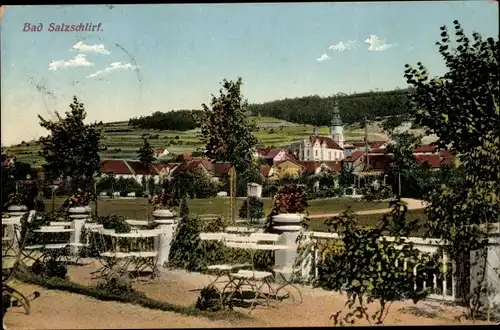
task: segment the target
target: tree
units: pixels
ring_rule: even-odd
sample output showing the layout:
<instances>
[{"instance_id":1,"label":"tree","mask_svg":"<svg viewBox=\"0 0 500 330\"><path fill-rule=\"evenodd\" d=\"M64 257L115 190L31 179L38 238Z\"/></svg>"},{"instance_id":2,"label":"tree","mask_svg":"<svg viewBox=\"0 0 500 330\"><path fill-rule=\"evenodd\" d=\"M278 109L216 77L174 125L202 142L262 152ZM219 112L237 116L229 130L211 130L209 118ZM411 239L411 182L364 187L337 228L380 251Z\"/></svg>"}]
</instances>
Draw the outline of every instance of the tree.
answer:
<instances>
[{"instance_id":1,"label":"tree","mask_svg":"<svg viewBox=\"0 0 500 330\"><path fill-rule=\"evenodd\" d=\"M56 111L57 121L46 120L39 115L40 125L44 128L50 131L50 135L39 139L42 146L42 150L40 154L44 157L46 162L44 166L45 174L46 179L71 178L73 185L73 189L82 187L92 182L94 175L100 174L100 158L99 153L102 149L99 145L101 137L101 133L100 124L95 123L89 124L84 123L87 114L83 103L79 102L75 96L73 102L70 106L71 110L66 112L66 117L62 118Z\"/></svg>"},{"instance_id":2,"label":"tree","mask_svg":"<svg viewBox=\"0 0 500 330\"><path fill-rule=\"evenodd\" d=\"M147 136L143 136L143 144L141 148L137 151L139 156L139 160L141 164L144 168L149 169L152 164L154 163L155 159L154 155L154 151L151 145L148 140Z\"/></svg>"},{"instance_id":3,"label":"tree","mask_svg":"<svg viewBox=\"0 0 500 330\"><path fill-rule=\"evenodd\" d=\"M205 145L206 150L205 155L213 160L228 162L234 166L237 173L241 173L250 166L253 166L253 150L258 141L252 132L255 128L253 124L249 122L246 114L248 105L247 101L242 98L241 91L242 79L238 78L235 82L224 79L222 84L222 88L218 97L212 95L210 107L202 103L203 111L203 115L199 117L201 130L200 138Z\"/></svg>"},{"instance_id":4,"label":"tree","mask_svg":"<svg viewBox=\"0 0 500 330\"><path fill-rule=\"evenodd\" d=\"M242 219L246 219L250 222L257 221L265 217L264 209L264 205L263 201L253 195L252 197L247 197L246 201L242 205L239 210L239 217Z\"/></svg>"},{"instance_id":5,"label":"tree","mask_svg":"<svg viewBox=\"0 0 500 330\"><path fill-rule=\"evenodd\" d=\"M428 127L428 133L434 133L439 137L438 146L452 151L457 159L455 163L457 179L443 184L432 191L427 198L431 204L426 210L429 219L430 235L442 238L449 244L445 247L449 254L454 257L458 266L456 275L460 281L457 286L457 291L468 309L468 316L474 318L480 307L481 284L471 292L469 280L470 274L468 265L470 252L482 249L486 243L486 238L479 226L499 220L500 212L500 136L497 131L500 126L498 63L499 55L499 41L491 37L484 40L477 31L472 34L472 40L466 36L458 21L454 21L455 27L455 44L445 26L441 27L441 41L436 43L448 70L442 77L430 78L424 65L419 62L416 69L406 64L405 76L409 84L414 87L410 97L412 109L418 124Z\"/></svg>"},{"instance_id":6,"label":"tree","mask_svg":"<svg viewBox=\"0 0 500 330\"><path fill-rule=\"evenodd\" d=\"M425 164L419 165L414 157L413 153L415 148L420 145L421 137L413 135L407 132L396 134L391 134L391 139L395 142L387 147L387 151L392 154L391 160L388 168L385 173L392 179L393 185L393 190L402 196L421 198L427 191L428 187L431 182L430 168Z\"/></svg>"}]
</instances>

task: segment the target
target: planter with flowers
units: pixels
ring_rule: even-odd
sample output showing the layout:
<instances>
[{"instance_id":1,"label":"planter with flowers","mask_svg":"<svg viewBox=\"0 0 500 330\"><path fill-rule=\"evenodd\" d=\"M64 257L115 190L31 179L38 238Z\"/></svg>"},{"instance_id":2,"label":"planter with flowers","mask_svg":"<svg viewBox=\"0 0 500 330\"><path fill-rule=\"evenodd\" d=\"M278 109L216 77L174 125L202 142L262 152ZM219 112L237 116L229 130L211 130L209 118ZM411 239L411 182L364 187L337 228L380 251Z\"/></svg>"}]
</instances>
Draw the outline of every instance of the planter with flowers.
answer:
<instances>
[{"instance_id":1,"label":"planter with flowers","mask_svg":"<svg viewBox=\"0 0 500 330\"><path fill-rule=\"evenodd\" d=\"M66 209L71 219L90 219L90 215L91 211L90 203L96 201L96 195L90 192L84 192L79 189L76 193L72 194L64 203L62 207Z\"/></svg>"},{"instance_id":2,"label":"planter with flowers","mask_svg":"<svg viewBox=\"0 0 500 330\"><path fill-rule=\"evenodd\" d=\"M7 202L5 204L7 211L10 216L22 216L28 209L26 205L25 206L26 201L26 197L24 195L17 193L13 193L8 196Z\"/></svg>"},{"instance_id":3,"label":"planter with flowers","mask_svg":"<svg viewBox=\"0 0 500 330\"><path fill-rule=\"evenodd\" d=\"M175 208L179 206L179 200L171 193L165 189L164 189L159 193L149 197L149 203L153 208L153 212L152 214L156 223L161 223L165 224L170 223L175 223Z\"/></svg>"},{"instance_id":4,"label":"planter with flowers","mask_svg":"<svg viewBox=\"0 0 500 330\"><path fill-rule=\"evenodd\" d=\"M275 265L283 270L278 272L283 277L289 280L293 274L298 257L299 241L300 234L303 228L307 228L308 221L306 208L307 210L308 205L305 188L295 184L281 186L274 198L274 203L268 218L268 231L281 234L280 242L277 243L288 246L288 249L276 251L275 256Z\"/></svg>"}]
</instances>

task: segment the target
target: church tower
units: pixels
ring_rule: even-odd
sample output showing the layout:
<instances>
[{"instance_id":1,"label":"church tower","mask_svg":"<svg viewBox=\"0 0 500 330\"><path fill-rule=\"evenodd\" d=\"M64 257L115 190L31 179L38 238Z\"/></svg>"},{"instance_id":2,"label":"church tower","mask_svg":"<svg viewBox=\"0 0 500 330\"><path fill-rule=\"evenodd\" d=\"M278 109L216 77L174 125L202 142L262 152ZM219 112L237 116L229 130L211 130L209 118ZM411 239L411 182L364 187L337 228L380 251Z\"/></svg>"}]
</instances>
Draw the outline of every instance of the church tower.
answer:
<instances>
[{"instance_id":1,"label":"church tower","mask_svg":"<svg viewBox=\"0 0 500 330\"><path fill-rule=\"evenodd\" d=\"M335 100L333 115L333 117L331 121L330 132L331 135L334 141L342 148L344 147L343 125L340 115L338 103L338 100Z\"/></svg>"}]
</instances>

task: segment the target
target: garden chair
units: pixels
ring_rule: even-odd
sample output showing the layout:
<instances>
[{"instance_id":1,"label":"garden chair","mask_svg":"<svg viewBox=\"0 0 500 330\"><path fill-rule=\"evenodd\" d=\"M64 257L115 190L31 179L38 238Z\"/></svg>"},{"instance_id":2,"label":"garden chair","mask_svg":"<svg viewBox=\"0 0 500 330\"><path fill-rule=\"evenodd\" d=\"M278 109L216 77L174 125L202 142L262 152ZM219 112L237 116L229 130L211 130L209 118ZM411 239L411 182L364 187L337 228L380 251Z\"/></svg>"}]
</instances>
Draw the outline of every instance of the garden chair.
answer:
<instances>
[{"instance_id":1,"label":"garden chair","mask_svg":"<svg viewBox=\"0 0 500 330\"><path fill-rule=\"evenodd\" d=\"M11 226L3 225L2 228L2 291L3 315L11 305L20 305L25 309L26 314L30 314L30 301L31 301L40 296L39 292L35 291L32 298L26 296L11 286L11 282L12 278L19 269L21 265L21 259L28 234L26 231L22 238L19 234L21 231L17 224ZM34 216L34 211L31 212L30 217Z\"/></svg>"},{"instance_id":2,"label":"garden chair","mask_svg":"<svg viewBox=\"0 0 500 330\"><path fill-rule=\"evenodd\" d=\"M218 290L220 295L222 301L226 292L225 290L230 287L228 285L231 281L228 276L233 272L246 267L250 267L252 265L245 263L231 263L225 250L221 258L224 263L216 264L209 264L207 249L208 242L219 242L224 244L224 241L228 234L223 232L219 232L215 233L201 233L200 236L204 252L205 262L207 265L207 270L206 270L210 283L209 285L212 286ZM216 286L223 284L225 289L219 290Z\"/></svg>"},{"instance_id":3,"label":"garden chair","mask_svg":"<svg viewBox=\"0 0 500 330\"><path fill-rule=\"evenodd\" d=\"M133 229L130 233L122 234L117 234L117 238L128 239L130 240L128 250L132 257L131 263L134 268L133 272L138 276L143 272L149 270L151 271L151 280L159 276L158 257L158 251L155 250L154 245L155 247L154 241L161 233L161 231L157 229L149 229L145 230Z\"/></svg>"},{"instance_id":4,"label":"garden chair","mask_svg":"<svg viewBox=\"0 0 500 330\"><path fill-rule=\"evenodd\" d=\"M258 298L262 296L265 298L267 306L271 306L268 296L262 290L263 287L271 288L271 282L273 277L273 273L266 271L261 271L255 270L255 264L254 260L255 254L260 249L257 243L260 239L256 236L226 235L225 242L226 247L231 248L243 249L249 251L251 262L251 269L241 269L236 272L228 273L229 280L223 291L230 289L232 291L228 298L229 301L237 291L243 299L243 287L247 286L251 288L254 295L250 307L250 312L254 309L258 301Z\"/></svg>"},{"instance_id":5,"label":"garden chair","mask_svg":"<svg viewBox=\"0 0 500 330\"><path fill-rule=\"evenodd\" d=\"M103 244L99 246L99 257L98 259L101 265L97 270L91 273L93 279L99 279L108 277L112 273L130 278L131 276L128 270L129 266L132 261L133 254L124 252L120 252L117 243L114 230L109 230L101 228L95 228L99 234L100 240Z\"/></svg>"}]
</instances>

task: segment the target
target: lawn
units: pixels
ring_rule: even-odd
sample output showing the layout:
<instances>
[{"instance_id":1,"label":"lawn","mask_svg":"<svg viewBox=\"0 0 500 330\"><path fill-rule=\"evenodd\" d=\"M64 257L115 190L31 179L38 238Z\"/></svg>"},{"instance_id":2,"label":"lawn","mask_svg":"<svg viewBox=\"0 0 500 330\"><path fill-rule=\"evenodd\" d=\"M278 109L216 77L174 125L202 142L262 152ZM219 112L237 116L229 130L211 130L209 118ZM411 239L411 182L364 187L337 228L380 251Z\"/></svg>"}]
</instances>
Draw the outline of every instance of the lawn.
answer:
<instances>
[{"instance_id":1,"label":"lawn","mask_svg":"<svg viewBox=\"0 0 500 330\"><path fill-rule=\"evenodd\" d=\"M148 204L146 198L128 199L107 198L98 200L98 214L103 216L115 214L123 216L128 219L145 220L151 213L151 209ZM309 206L308 210L310 214L328 214L341 212L349 206L355 211L379 209L388 207L387 203L359 201L347 198L336 198L334 199L321 199L309 201ZM230 213L230 200L227 198L213 198L209 199L192 199L188 200L188 204L191 214L195 215L202 214L221 214L227 218ZM272 199L266 198L263 201L266 215L270 211L272 203ZM55 208L60 207L64 201L64 197L58 197L55 201ZM236 213L244 203L244 199L236 199ZM46 210L52 210L52 200L45 200Z\"/></svg>"},{"instance_id":2,"label":"lawn","mask_svg":"<svg viewBox=\"0 0 500 330\"><path fill-rule=\"evenodd\" d=\"M411 233L411 236L422 237L426 230L426 225L428 219L424 212L424 209L416 209L414 210L409 210L406 215L406 221L409 222L416 220L418 220L419 229ZM359 225L362 226L375 226L380 223L383 215L382 212L378 214L371 214L359 215L357 216ZM324 218L310 219L310 231L327 231L327 228L324 223L326 217Z\"/></svg>"}]
</instances>

